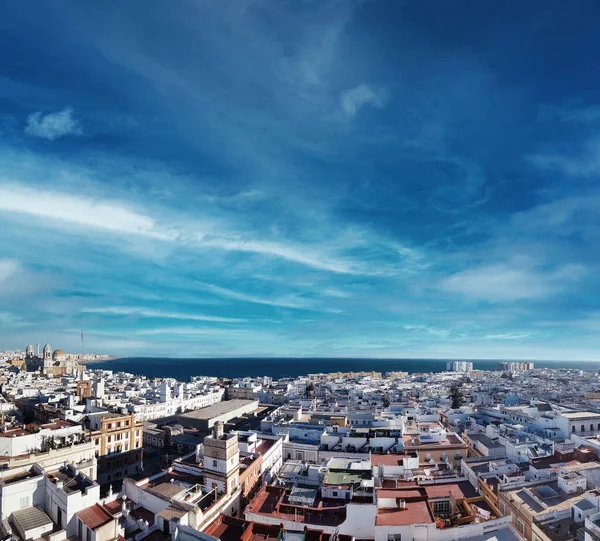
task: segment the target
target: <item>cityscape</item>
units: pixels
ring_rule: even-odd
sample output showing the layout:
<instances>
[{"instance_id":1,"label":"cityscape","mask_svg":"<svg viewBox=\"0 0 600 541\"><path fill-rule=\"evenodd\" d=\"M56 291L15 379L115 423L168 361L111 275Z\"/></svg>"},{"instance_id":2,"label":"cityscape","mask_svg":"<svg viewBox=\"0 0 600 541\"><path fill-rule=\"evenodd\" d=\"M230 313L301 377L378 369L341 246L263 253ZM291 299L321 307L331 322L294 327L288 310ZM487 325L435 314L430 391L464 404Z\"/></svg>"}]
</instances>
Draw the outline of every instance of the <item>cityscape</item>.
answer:
<instances>
[{"instance_id":1,"label":"cityscape","mask_svg":"<svg viewBox=\"0 0 600 541\"><path fill-rule=\"evenodd\" d=\"M400 371L326 372L276 380L270 376L234 378L195 376L189 381L141 376L95 367L93 360L104 355L66 353L47 344L40 350L30 344L22 351L1 352L0 505L3 538L158 541L179 540L215 541L272 539L287 540L387 541L392 539L573 541L600 539L600 372L571 368L536 368L533 362L504 361L490 370L475 370L471 361L448 361L443 372L410 373Z\"/></svg>"},{"instance_id":2,"label":"cityscape","mask_svg":"<svg viewBox=\"0 0 600 541\"><path fill-rule=\"evenodd\" d=\"M600 541L600 0L102 0L2 0L0 12L0 541Z\"/></svg>"}]
</instances>

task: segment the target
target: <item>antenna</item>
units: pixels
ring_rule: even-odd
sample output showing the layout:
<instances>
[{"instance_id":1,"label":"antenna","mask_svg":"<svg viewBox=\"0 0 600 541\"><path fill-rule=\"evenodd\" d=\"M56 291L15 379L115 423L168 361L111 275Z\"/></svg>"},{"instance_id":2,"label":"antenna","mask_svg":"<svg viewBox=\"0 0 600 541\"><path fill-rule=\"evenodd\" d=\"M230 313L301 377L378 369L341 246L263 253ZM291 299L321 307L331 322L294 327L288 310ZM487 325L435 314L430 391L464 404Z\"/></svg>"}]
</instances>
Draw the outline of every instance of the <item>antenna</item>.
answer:
<instances>
[{"instance_id":1,"label":"antenna","mask_svg":"<svg viewBox=\"0 0 600 541\"><path fill-rule=\"evenodd\" d=\"M83 358L84 346L84 332L85 331L81 330L81 355Z\"/></svg>"}]
</instances>

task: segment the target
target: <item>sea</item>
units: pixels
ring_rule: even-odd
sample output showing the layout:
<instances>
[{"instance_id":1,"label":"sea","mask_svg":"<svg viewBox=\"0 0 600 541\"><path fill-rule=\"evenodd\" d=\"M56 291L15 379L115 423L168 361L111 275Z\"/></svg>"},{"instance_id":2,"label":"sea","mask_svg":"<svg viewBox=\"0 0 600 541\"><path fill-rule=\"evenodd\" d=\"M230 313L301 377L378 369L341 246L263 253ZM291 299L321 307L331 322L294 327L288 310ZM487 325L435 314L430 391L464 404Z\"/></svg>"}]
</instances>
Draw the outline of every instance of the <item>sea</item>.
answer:
<instances>
[{"instance_id":1,"label":"sea","mask_svg":"<svg viewBox=\"0 0 600 541\"><path fill-rule=\"evenodd\" d=\"M211 376L231 378L268 376L277 379L317 373L372 371L380 372L401 371L412 373L440 372L445 370L447 361L440 359L380 359L358 358L307 358L303 357L289 358L167 358L145 357L126 357L105 361L90 363L88 368L111 370L115 372L126 372L151 378L170 377L183 381L189 381L192 376ZM600 370L600 361L534 361L536 368L565 368L592 371ZM485 360L473 360L475 370L495 370L499 361Z\"/></svg>"}]
</instances>

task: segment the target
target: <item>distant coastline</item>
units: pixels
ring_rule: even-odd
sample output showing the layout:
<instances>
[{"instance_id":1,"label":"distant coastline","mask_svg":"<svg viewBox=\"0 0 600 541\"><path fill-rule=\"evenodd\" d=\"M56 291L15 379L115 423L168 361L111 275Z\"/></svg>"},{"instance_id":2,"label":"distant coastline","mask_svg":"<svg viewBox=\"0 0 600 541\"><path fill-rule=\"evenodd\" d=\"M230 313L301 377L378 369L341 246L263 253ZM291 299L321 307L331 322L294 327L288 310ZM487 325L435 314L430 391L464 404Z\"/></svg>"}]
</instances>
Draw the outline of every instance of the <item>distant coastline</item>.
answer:
<instances>
[{"instance_id":1,"label":"distant coastline","mask_svg":"<svg viewBox=\"0 0 600 541\"><path fill-rule=\"evenodd\" d=\"M292 378L314 373L355 372L373 371L382 373L395 371L419 374L446 371L447 359L391 359L355 358L309 358L305 357L285 358L191 358L129 357L119 357L109 360L100 360L90 363L90 368L110 370L114 372L124 372L154 378L172 377L182 381L189 381L192 376L203 376L233 378L254 377L270 377L274 379ZM579 369L591 371L600 370L600 361L575 362L571 361L533 361L536 368L550 368ZM495 370L499 360L472 360L475 370Z\"/></svg>"},{"instance_id":2,"label":"distant coastline","mask_svg":"<svg viewBox=\"0 0 600 541\"><path fill-rule=\"evenodd\" d=\"M108 356L107 358L97 359L83 360L82 362L80 359L80 364L92 364L100 362L108 362L120 359L124 359L127 357L119 356Z\"/></svg>"}]
</instances>

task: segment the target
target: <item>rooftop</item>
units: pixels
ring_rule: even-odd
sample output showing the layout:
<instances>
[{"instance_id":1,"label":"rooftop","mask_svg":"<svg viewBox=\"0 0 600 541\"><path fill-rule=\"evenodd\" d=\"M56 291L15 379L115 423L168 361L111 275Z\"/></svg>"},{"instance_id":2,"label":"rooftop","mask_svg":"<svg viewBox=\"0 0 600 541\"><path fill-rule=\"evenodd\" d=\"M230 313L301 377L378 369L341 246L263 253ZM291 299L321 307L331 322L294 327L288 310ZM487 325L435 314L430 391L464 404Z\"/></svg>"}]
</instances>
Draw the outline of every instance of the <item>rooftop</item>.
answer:
<instances>
[{"instance_id":1,"label":"rooftop","mask_svg":"<svg viewBox=\"0 0 600 541\"><path fill-rule=\"evenodd\" d=\"M588 412L572 412L568 413L563 413L560 415L570 420L584 419L591 418L600 418L600 413Z\"/></svg>"},{"instance_id":2,"label":"rooftop","mask_svg":"<svg viewBox=\"0 0 600 541\"><path fill-rule=\"evenodd\" d=\"M339 472L337 471L328 471L323 482L326 485L351 485L360 484L364 480L369 480L372 476L371 472L354 472L350 473L346 471Z\"/></svg>"},{"instance_id":3,"label":"rooftop","mask_svg":"<svg viewBox=\"0 0 600 541\"><path fill-rule=\"evenodd\" d=\"M428 485L424 486L426 493L429 498L439 498L451 496L454 499L468 498L472 498L478 495L474 487L467 481L456 482L443 484Z\"/></svg>"},{"instance_id":4,"label":"rooftop","mask_svg":"<svg viewBox=\"0 0 600 541\"><path fill-rule=\"evenodd\" d=\"M300 524L305 523L333 526L337 526L346 520L346 505L337 500L322 500L318 498L312 506L306 506L294 505L285 501L291 491L280 487L268 486L262 488L246 509L246 512L267 515L282 520L290 520Z\"/></svg>"},{"instance_id":5,"label":"rooftop","mask_svg":"<svg viewBox=\"0 0 600 541\"><path fill-rule=\"evenodd\" d=\"M169 500L186 491L190 487L183 486L177 483L163 482L152 487L145 489L150 493L162 498L165 498Z\"/></svg>"},{"instance_id":6,"label":"rooftop","mask_svg":"<svg viewBox=\"0 0 600 541\"><path fill-rule=\"evenodd\" d=\"M80 520L89 528L93 530L113 520L112 515L105 510L101 505L96 504L76 513Z\"/></svg>"},{"instance_id":7,"label":"rooftop","mask_svg":"<svg viewBox=\"0 0 600 541\"><path fill-rule=\"evenodd\" d=\"M414 524L433 523L434 519L427 501L423 500L417 501L406 502L403 509L394 508L392 509L377 509L376 526L398 526Z\"/></svg>"},{"instance_id":8,"label":"rooftop","mask_svg":"<svg viewBox=\"0 0 600 541\"><path fill-rule=\"evenodd\" d=\"M224 401L200 409L180 414L179 417L208 420L228 413L242 407L254 404L258 404L258 402L254 400L236 399Z\"/></svg>"},{"instance_id":9,"label":"rooftop","mask_svg":"<svg viewBox=\"0 0 600 541\"><path fill-rule=\"evenodd\" d=\"M18 523L23 531L28 531L46 526L49 526L53 524L51 519L38 507L30 507L12 513L13 520Z\"/></svg>"},{"instance_id":10,"label":"rooftop","mask_svg":"<svg viewBox=\"0 0 600 541\"><path fill-rule=\"evenodd\" d=\"M408 454L371 454L371 462L372 466L377 466L381 464L388 466L401 466L403 463L403 459L412 457ZM416 453L414 456L416 457Z\"/></svg>"},{"instance_id":11,"label":"rooftop","mask_svg":"<svg viewBox=\"0 0 600 541\"><path fill-rule=\"evenodd\" d=\"M433 447L456 446L466 446L466 443L463 442L461 438L454 434L447 434L444 440L439 442L431 441L425 441L421 442L419 436L407 434L403 436L403 440L405 447Z\"/></svg>"},{"instance_id":12,"label":"rooftop","mask_svg":"<svg viewBox=\"0 0 600 541\"><path fill-rule=\"evenodd\" d=\"M527 511L532 515L549 512L569 509L570 505L574 502L583 498L583 493L567 494L559 489L557 482L554 482L543 485L539 485L530 489L524 488L519 489L509 492L511 499L518 505L519 509ZM539 502L542 501L544 505Z\"/></svg>"},{"instance_id":13,"label":"rooftop","mask_svg":"<svg viewBox=\"0 0 600 541\"><path fill-rule=\"evenodd\" d=\"M63 482L63 489L67 494L77 492L84 492L89 487L96 483L86 476L80 473L75 473L67 467L68 468L61 468L47 473L47 478L53 483L59 481Z\"/></svg>"}]
</instances>

